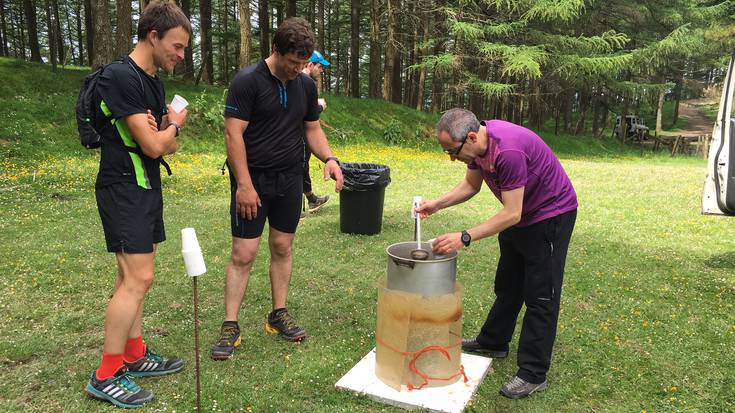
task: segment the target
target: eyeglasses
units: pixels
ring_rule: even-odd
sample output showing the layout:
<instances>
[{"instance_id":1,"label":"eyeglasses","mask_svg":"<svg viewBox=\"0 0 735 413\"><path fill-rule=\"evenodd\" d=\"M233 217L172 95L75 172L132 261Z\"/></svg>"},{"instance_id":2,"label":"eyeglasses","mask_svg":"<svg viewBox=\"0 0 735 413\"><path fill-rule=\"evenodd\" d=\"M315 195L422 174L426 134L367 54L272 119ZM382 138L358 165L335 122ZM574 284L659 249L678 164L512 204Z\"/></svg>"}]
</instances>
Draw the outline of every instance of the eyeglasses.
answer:
<instances>
[{"instance_id":1,"label":"eyeglasses","mask_svg":"<svg viewBox=\"0 0 735 413\"><path fill-rule=\"evenodd\" d=\"M467 136L466 135L460 146L455 149L443 149L444 153L450 156L455 157L460 153L463 147L467 140Z\"/></svg>"}]
</instances>

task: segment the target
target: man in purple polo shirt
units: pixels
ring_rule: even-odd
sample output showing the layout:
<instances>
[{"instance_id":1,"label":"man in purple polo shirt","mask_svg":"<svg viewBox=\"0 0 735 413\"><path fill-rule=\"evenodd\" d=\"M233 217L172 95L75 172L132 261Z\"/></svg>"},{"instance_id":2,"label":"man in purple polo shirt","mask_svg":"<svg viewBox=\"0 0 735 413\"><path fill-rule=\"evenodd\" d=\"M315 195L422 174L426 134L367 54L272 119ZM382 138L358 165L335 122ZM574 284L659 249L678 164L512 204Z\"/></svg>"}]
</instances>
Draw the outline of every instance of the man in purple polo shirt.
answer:
<instances>
[{"instance_id":1,"label":"man in purple polo shirt","mask_svg":"<svg viewBox=\"0 0 735 413\"><path fill-rule=\"evenodd\" d=\"M566 254L576 218L577 198L571 183L559 161L539 136L524 127L500 120L479 121L473 113L463 109L451 109L444 114L438 124L438 141L452 160L459 160L469 165L465 177L454 189L439 198L423 202L416 212L426 217L440 210L466 201L480 191L483 180L503 205L502 209L485 221L469 229L437 237L433 244L435 253L445 254L470 246L471 242L498 234L500 253L495 280L496 299L478 336L462 342L463 350L499 358L506 358L519 312L525 302L526 310L520 335L517 359L519 369L514 377L500 389L501 394L512 399L522 398L547 388L546 374L549 368L556 331Z\"/></svg>"}]
</instances>

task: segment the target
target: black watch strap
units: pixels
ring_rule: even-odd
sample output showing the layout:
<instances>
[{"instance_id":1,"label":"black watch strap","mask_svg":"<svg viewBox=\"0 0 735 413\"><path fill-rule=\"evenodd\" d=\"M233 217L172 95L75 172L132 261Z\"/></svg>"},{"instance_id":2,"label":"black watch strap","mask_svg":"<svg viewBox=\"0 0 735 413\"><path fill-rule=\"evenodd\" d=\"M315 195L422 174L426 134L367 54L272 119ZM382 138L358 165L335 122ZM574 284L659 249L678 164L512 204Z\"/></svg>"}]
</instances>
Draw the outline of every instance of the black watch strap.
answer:
<instances>
[{"instance_id":1,"label":"black watch strap","mask_svg":"<svg viewBox=\"0 0 735 413\"><path fill-rule=\"evenodd\" d=\"M461 240L465 247L467 247L470 245L471 241L471 235L465 230L461 232Z\"/></svg>"},{"instance_id":2,"label":"black watch strap","mask_svg":"<svg viewBox=\"0 0 735 413\"><path fill-rule=\"evenodd\" d=\"M174 126L176 128L176 132L175 137L178 137L180 133L181 128L178 124L174 122L170 122L169 124Z\"/></svg>"},{"instance_id":3,"label":"black watch strap","mask_svg":"<svg viewBox=\"0 0 735 413\"><path fill-rule=\"evenodd\" d=\"M333 156L329 156L331 157L327 157L325 161L325 164L331 160L334 160L340 167L341 165L341 164L338 158Z\"/></svg>"}]
</instances>

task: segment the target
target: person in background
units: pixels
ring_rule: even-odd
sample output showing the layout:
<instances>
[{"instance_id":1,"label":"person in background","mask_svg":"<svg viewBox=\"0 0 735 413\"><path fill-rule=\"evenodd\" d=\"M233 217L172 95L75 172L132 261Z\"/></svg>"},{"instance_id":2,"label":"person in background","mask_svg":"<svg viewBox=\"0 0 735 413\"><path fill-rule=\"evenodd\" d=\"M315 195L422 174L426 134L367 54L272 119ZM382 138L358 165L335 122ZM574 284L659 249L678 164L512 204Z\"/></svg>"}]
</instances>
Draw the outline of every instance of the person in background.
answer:
<instances>
[{"instance_id":1,"label":"person in background","mask_svg":"<svg viewBox=\"0 0 735 413\"><path fill-rule=\"evenodd\" d=\"M312 213L316 211L324 205L329 199L329 195L319 196L313 193L309 167L309 163L312 153L308 143L304 139L304 152L303 187L304 195L308 204L308 211L302 211L301 218L307 216L307 212ZM330 67L330 62L324 58L321 52L315 50L312 54L307 64L304 68L302 72L317 82L325 68ZM318 98L319 109L320 113L326 109L327 104L324 98Z\"/></svg>"}]
</instances>

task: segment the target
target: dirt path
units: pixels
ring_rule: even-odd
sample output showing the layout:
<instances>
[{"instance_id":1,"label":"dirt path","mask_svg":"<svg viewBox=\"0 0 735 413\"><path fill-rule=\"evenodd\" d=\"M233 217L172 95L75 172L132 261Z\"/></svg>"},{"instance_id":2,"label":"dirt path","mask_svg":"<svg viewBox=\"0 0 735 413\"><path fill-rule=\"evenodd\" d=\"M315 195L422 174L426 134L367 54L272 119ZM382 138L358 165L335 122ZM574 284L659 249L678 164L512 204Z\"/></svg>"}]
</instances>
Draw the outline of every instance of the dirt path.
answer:
<instances>
[{"instance_id":1,"label":"dirt path","mask_svg":"<svg viewBox=\"0 0 735 413\"><path fill-rule=\"evenodd\" d=\"M688 122L687 123L686 129L676 132L677 135L686 136L698 136L712 134L713 122L706 117L696 105L698 100L693 101L684 101L680 102L679 115L681 117L687 118Z\"/></svg>"}]
</instances>

